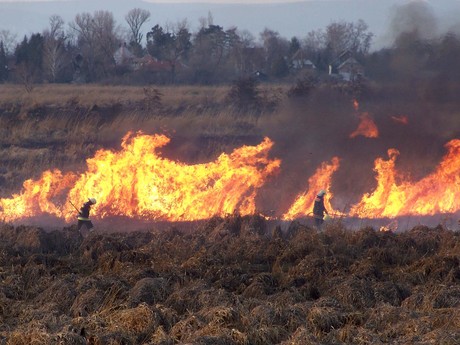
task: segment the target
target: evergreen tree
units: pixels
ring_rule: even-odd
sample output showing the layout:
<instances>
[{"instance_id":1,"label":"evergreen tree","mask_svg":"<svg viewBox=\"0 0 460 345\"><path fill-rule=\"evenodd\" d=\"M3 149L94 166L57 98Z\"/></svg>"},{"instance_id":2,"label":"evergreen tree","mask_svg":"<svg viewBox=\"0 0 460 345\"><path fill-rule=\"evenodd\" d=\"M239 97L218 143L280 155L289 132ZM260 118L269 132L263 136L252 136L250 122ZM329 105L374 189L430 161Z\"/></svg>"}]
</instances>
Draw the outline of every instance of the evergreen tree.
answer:
<instances>
[{"instance_id":1,"label":"evergreen tree","mask_svg":"<svg viewBox=\"0 0 460 345\"><path fill-rule=\"evenodd\" d=\"M160 25L155 25L150 32L147 33L147 49L150 55L160 60L167 61L169 64L169 73L171 82L175 82L177 65L181 60L185 60L192 45L191 42L191 35L187 27L185 22L179 23L175 29L171 31L165 31Z\"/></svg>"},{"instance_id":2,"label":"evergreen tree","mask_svg":"<svg viewBox=\"0 0 460 345\"><path fill-rule=\"evenodd\" d=\"M293 37L290 42L289 45L289 49L288 53L290 59L301 47L300 41L295 37Z\"/></svg>"},{"instance_id":3,"label":"evergreen tree","mask_svg":"<svg viewBox=\"0 0 460 345\"><path fill-rule=\"evenodd\" d=\"M43 46L44 40L41 34L37 33L32 35L29 40L26 35L23 40L16 48L15 55L16 61L16 65L20 65L22 67L18 70L22 73L21 79L25 78L29 81L36 82L41 80L43 60Z\"/></svg>"},{"instance_id":4,"label":"evergreen tree","mask_svg":"<svg viewBox=\"0 0 460 345\"><path fill-rule=\"evenodd\" d=\"M4 47L3 41L0 41L0 82L3 82L7 80L8 78L8 62L6 54Z\"/></svg>"}]
</instances>

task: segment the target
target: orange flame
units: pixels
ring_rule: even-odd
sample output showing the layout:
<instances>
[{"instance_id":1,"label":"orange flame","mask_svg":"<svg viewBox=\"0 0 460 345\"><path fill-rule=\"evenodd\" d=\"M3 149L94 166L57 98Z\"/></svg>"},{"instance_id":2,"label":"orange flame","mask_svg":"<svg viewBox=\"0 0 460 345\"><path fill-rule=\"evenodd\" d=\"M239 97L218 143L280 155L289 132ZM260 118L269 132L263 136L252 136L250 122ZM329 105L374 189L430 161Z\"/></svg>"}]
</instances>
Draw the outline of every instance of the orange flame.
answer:
<instances>
[{"instance_id":1,"label":"orange flame","mask_svg":"<svg viewBox=\"0 0 460 345\"><path fill-rule=\"evenodd\" d=\"M21 192L9 198L0 199L0 217L5 221L15 221L42 216L52 216L68 221L74 219L76 213L69 201L76 201L78 206L89 197L95 197L98 201L91 213L97 218L120 216L145 220L162 220L177 221L207 219L215 215L224 215L237 212L243 215L252 214L256 211L255 199L258 191L280 168L280 160L267 158L274 143L266 137L258 146L244 146L234 150L231 154L221 154L215 161L202 164L189 165L164 158L159 155L158 149L168 144L169 138L163 135L128 134L123 138L121 151L100 150L91 158L87 160L87 170L83 174L63 173L59 170L45 171L39 179L25 181ZM460 138L446 143L447 153L433 173L416 182L409 181L394 168L399 152L395 149L388 149L388 159L379 158L375 160L376 181L377 185L374 191L363 196L359 202L351 207L349 215L372 218L412 215L432 215L442 213L454 213L460 211ZM323 162L308 182L308 190L297 197L282 219L289 220L308 215L311 211L316 194L321 188L330 191L332 176L339 168L339 157L333 157L330 162ZM332 195L329 191L324 200L329 213L343 214L334 210L331 204Z\"/></svg>"},{"instance_id":2,"label":"orange flame","mask_svg":"<svg viewBox=\"0 0 460 345\"><path fill-rule=\"evenodd\" d=\"M353 101L353 106L356 111L360 110L359 109L359 103L355 98Z\"/></svg>"},{"instance_id":3,"label":"orange flame","mask_svg":"<svg viewBox=\"0 0 460 345\"><path fill-rule=\"evenodd\" d=\"M388 150L389 160L386 161L380 158L376 159L374 169L377 173L377 187L373 193L364 195L361 201L352 207L350 214L354 216L374 218L383 217L393 217L407 215L432 215L440 213L453 213L460 210L460 139L453 139L445 145L448 151L435 171L417 182L411 183L407 181L397 182L397 180L402 178L395 170L395 162L399 152L394 149Z\"/></svg>"},{"instance_id":4,"label":"orange flame","mask_svg":"<svg viewBox=\"0 0 460 345\"><path fill-rule=\"evenodd\" d=\"M359 115L357 114L360 120L360 122L356 130L350 134L349 138L354 138L357 136L361 135L368 138L378 138L379 134L378 128L373 120L367 112L364 112ZM355 98L353 101L353 106L356 112L360 111L359 110L359 103Z\"/></svg>"},{"instance_id":5,"label":"orange flame","mask_svg":"<svg viewBox=\"0 0 460 345\"><path fill-rule=\"evenodd\" d=\"M14 194L11 199L0 199L0 206L3 211L0 217L5 221L12 221L21 218L25 218L32 217L38 214L48 214L63 218L64 213L62 207L56 206L55 202L59 203L60 197L62 193L66 193L77 180L77 176L71 173L64 175L57 169L52 171L45 171L42 175L39 181L27 180L23 183L23 191L20 195Z\"/></svg>"},{"instance_id":6,"label":"orange flame","mask_svg":"<svg viewBox=\"0 0 460 345\"><path fill-rule=\"evenodd\" d=\"M92 212L97 219L115 215L148 220L165 220L176 221L205 219L217 215L224 215L237 211L244 215L256 212L255 199L257 191L266 181L268 177L279 170L281 160L268 158L268 153L273 145L272 141L266 137L258 146L244 146L235 150L230 154L221 154L216 161L203 164L189 165L163 158L158 155L157 150L169 142L169 138L163 135L150 136L139 133L134 137L129 133L123 138L121 151L99 150L94 157L87 160L87 171L79 176L72 173L64 174L58 170L44 172L38 181L28 180L24 182L23 191L9 199L0 199L1 217L6 221L13 221L41 215L50 215L70 221L75 217L75 211L69 201L83 202L88 197L95 197L98 201Z\"/></svg>"},{"instance_id":7,"label":"orange flame","mask_svg":"<svg viewBox=\"0 0 460 345\"><path fill-rule=\"evenodd\" d=\"M360 122L356 130L350 134L350 138L354 138L357 136L361 135L368 138L376 138L379 136L379 132L377 127L375 123L366 111L359 116L360 118Z\"/></svg>"},{"instance_id":8,"label":"orange flame","mask_svg":"<svg viewBox=\"0 0 460 345\"><path fill-rule=\"evenodd\" d=\"M397 230L399 225L397 220L395 219L394 219L388 224L380 227L379 231L384 232L392 232Z\"/></svg>"},{"instance_id":9,"label":"orange flame","mask_svg":"<svg viewBox=\"0 0 460 345\"><path fill-rule=\"evenodd\" d=\"M319 168L318 168L313 176L308 179L308 190L304 193L297 196L294 202L287 212L281 217L286 220L290 220L307 215L312 212L314 201L319 190L323 189L328 191L324 199L326 209L331 213L334 212L330 202L333 196L329 191L330 189L332 176L334 172L338 170L339 166L339 157L333 157L330 164L323 162Z\"/></svg>"}]
</instances>

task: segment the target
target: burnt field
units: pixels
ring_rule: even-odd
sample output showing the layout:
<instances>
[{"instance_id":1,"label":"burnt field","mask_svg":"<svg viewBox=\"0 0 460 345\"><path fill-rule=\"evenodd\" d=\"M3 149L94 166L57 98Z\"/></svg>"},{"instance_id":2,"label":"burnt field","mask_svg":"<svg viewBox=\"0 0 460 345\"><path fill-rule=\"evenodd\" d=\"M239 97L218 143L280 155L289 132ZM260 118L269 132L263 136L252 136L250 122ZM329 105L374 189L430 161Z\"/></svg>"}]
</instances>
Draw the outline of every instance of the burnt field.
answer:
<instances>
[{"instance_id":1,"label":"burnt field","mask_svg":"<svg viewBox=\"0 0 460 345\"><path fill-rule=\"evenodd\" d=\"M338 223L330 223L320 232L301 222L286 223L285 231L261 217L235 215L194 224L172 224L137 232L93 233L83 239L73 226L53 231L45 231L37 227L2 225L0 231L0 319L0 342L7 344L393 344L458 344L460 340L460 270L459 263L460 233L440 227L417 226L402 233L376 231L368 226L351 232Z\"/></svg>"}]
</instances>

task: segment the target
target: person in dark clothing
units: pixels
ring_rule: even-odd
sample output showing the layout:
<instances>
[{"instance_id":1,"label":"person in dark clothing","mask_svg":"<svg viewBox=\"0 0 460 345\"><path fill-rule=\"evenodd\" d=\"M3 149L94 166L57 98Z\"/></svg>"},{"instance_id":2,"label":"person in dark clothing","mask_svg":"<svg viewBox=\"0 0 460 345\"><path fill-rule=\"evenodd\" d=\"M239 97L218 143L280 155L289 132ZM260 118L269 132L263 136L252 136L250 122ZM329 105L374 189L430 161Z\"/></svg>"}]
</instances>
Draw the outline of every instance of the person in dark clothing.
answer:
<instances>
[{"instance_id":1,"label":"person in dark clothing","mask_svg":"<svg viewBox=\"0 0 460 345\"><path fill-rule=\"evenodd\" d=\"M83 225L89 230L90 230L94 227L89 217L90 210L92 205L96 204L96 199L94 198L89 198L87 202L84 203L80 209L79 214L77 218L78 220L77 229L79 230L81 229Z\"/></svg>"},{"instance_id":2,"label":"person in dark clothing","mask_svg":"<svg viewBox=\"0 0 460 345\"><path fill-rule=\"evenodd\" d=\"M324 221L324 213L328 214L328 212L325 207L324 202L324 195L327 193L323 190L321 190L317 195L315 199L313 210L313 214L315 219L315 224L319 230L321 227Z\"/></svg>"}]
</instances>

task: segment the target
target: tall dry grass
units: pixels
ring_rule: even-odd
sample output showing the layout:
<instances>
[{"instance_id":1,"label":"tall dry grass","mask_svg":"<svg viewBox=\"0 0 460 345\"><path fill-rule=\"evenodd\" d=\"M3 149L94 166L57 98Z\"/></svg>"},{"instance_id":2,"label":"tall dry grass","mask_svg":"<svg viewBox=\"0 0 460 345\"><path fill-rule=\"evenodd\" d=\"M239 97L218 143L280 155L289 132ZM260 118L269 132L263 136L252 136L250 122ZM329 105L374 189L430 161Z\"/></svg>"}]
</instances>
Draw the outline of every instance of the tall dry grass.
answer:
<instances>
[{"instance_id":1,"label":"tall dry grass","mask_svg":"<svg viewBox=\"0 0 460 345\"><path fill-rule=\"evenodd\" d=\"M230 86L209 87L205 86L173 86L153 87L86 85L50 85L37 85L31 92L27 92L19 85L0 85L0 108L3 112L0 122L1 128L10 128L1 139L4 143L19 145L25 141L46 142L59 140L74 144L83 141L99 141L105 144L119 139L129 131L142 130L148 132L176 132L187 137L187 132L199 133L205 136L217 136L246 135L257 126L259 114L251 111L241 114L226 101ZM283 86L261 87L261 93L266 99L278 97L283 93ZM159 98L152 101L152 89ZM11 123L12 117L17 117L17 126Z\"/></svg>"},{"instance_id":2,"label":"tall dry grass","mask_svg":"<svg viewBox=\"0 0 460 345\"><path fill-rule=\"evenodd\" d=\"M145 96L144 90L152 87L148 86L121 86L89 84L82 85L64 84L55 84L39 85L35 86L31 92L27 92L21 85L7 84L2 84L0 87L0 106L7 104L42 105L56 105L77 104L81 106L92 106L96 104L102 106L117 103L133 102L142 101ZM174 104L179 101L189 104L201 104L206 103L206 100L221 101L225 98L228 86L164 86L158 87L153 87L160 90L163 96L163 100L165 104Z\"/></svg>"},{"instance_id":3,"label":"tall dry grass","mask_svg":"<svg viewBox=\"0 0 460 345\"><path fill-rule=\"evenodd\" d=\"M86 159L91 158L99 148L120 149L121 139L129 132L141 131L147 134L161 133L175 138L175 152L169 151L177 159L189 158L193 161L205 161L222 152L231 150L242 143L242 138L260 135L258 126L260 114L250 112L242 114L232 107L226 98L231 86L208 87L204 86L152 86L66 85L36 85L29 93L20 85L2 84L0 88L0 165L0 193L6 195L17 190L25 179L38 178L43 171L56 168L75 171L84 169ZM274 87L261 87L262 94L268 99L272 94L279 93L280 86Z\"/></svg>"}]
</instances>

